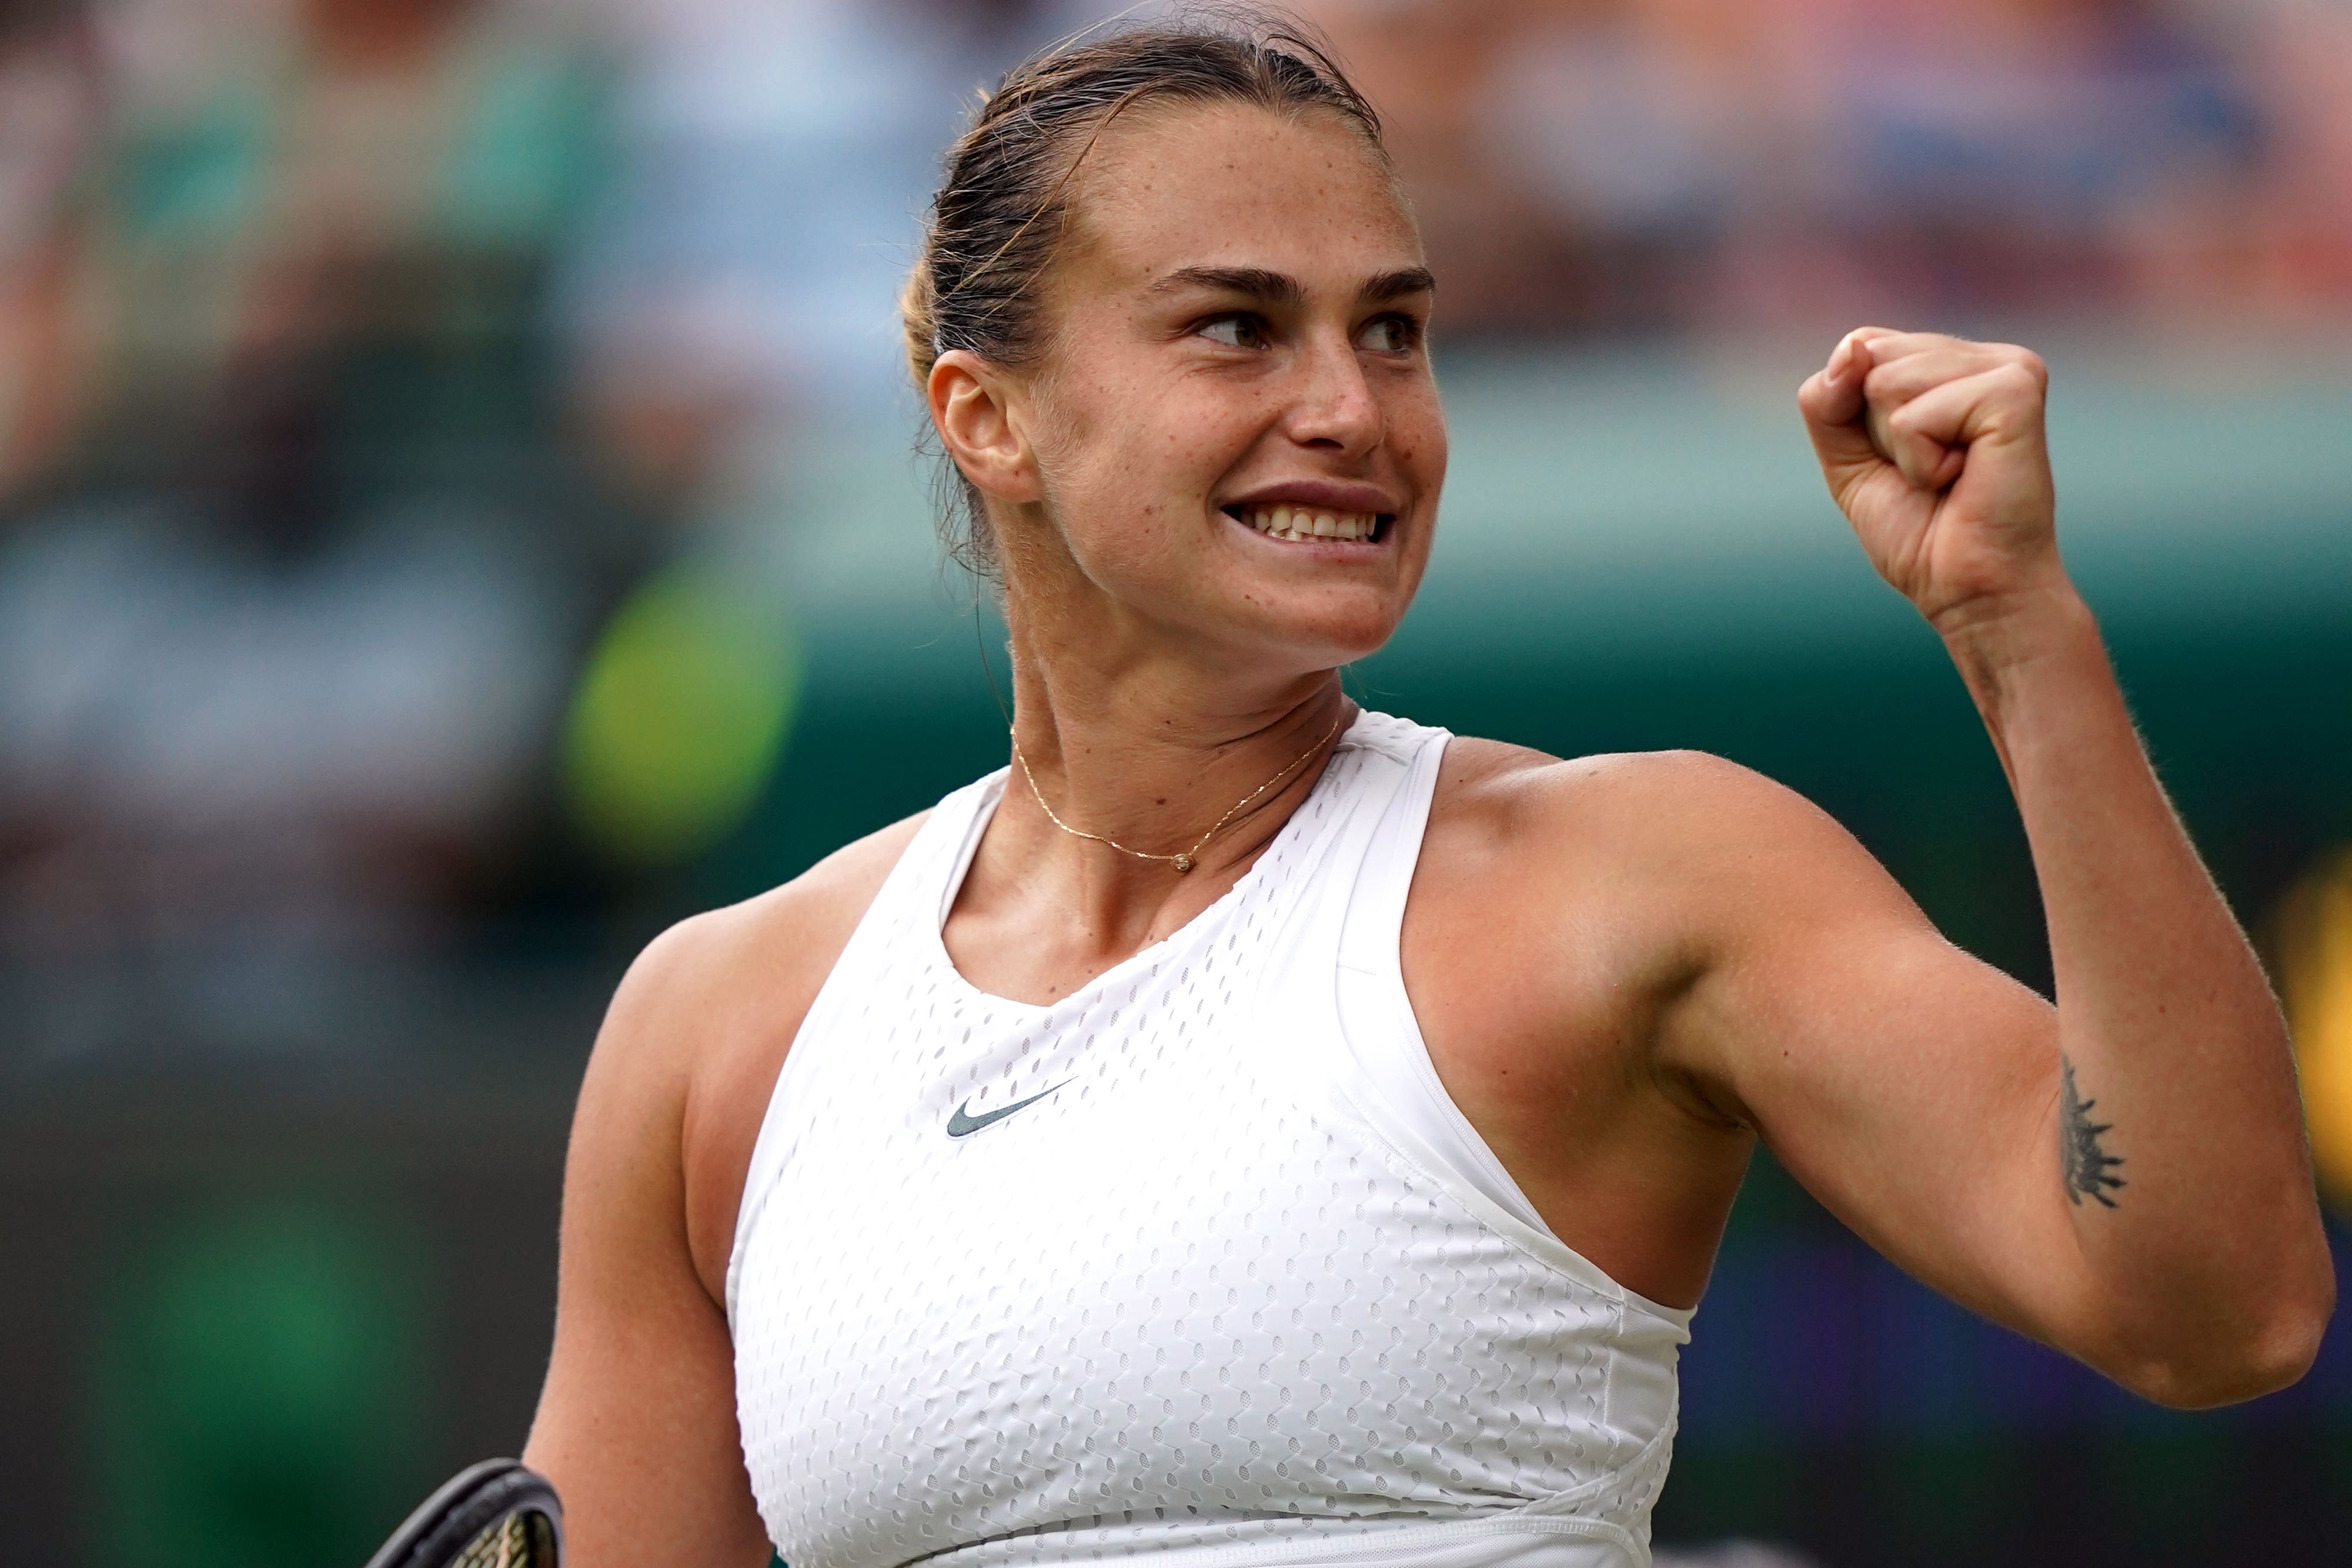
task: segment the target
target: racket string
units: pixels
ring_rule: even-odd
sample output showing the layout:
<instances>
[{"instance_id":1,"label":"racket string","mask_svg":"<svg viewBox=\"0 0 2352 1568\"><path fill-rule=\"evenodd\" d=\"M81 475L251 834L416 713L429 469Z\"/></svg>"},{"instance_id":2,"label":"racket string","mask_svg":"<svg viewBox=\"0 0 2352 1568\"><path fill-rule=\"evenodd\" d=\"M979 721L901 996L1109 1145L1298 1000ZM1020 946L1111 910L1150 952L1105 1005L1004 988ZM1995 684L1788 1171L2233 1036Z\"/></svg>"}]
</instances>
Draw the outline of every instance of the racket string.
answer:
<instances>
[{"instance_id":1,"label":"racket string","mask_svg":"<svg viewBox=\"0 0 2352 1568\"><path fill-rule=\"evenodd\" d=\"M532 1530L533 1516L521 1511L509 1514L475 1538L457 1558L451 1568L537 1568L552 1560L539 1552L539 1532Z\"/></svg>"}]
</instances>

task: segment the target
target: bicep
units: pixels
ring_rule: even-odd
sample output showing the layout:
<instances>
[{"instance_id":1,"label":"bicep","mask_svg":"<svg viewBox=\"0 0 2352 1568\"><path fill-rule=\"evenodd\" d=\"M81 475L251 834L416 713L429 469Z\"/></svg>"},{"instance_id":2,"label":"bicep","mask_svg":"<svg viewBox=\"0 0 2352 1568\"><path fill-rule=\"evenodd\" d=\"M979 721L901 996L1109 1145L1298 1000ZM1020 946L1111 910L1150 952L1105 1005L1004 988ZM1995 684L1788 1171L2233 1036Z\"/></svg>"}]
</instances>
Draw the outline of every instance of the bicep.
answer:
<instances>
[{"instance_id":1,"label":"bicep","mask_svg":"<svg viewBox=\"0 0 2352 1568\"><path fill-rule=\"evenodd\" d=\"M1839 826L1808 805L1780 803L1769 849L1748 860L1749 886L1728 891L1729 928L1685 1008L1684 1043L1706 1078L1749 1119L1778 1160L1831 1211L1898 1266L1966 1305L2052 1343L2079 1344L2092 1303L2090 1277L2068 1219L2057 1157L2055 1113L2059 1049L2055 1009L2028 988L1948 943L1877 862Z\"/></svg>"},{"instance_id":2,"label":"bicep","mask_svg":"<svg viewBox=\"0 0 2352 1568\"><path fill-rule=\"evenodd\" d=\"M583 1087L565 1176L556 1328L550 1371L524 1458L556 1483L566 1508L568 1560L586 1568L687 1562L760 1567L771 1554L743 1468L735 1417L731 1341L722 1310L700 1286L687 1247L678 1134L684 1091L677 1071L646 1039L649 986L635 975L616 1000Z\"/></svg>"}]
</instances>

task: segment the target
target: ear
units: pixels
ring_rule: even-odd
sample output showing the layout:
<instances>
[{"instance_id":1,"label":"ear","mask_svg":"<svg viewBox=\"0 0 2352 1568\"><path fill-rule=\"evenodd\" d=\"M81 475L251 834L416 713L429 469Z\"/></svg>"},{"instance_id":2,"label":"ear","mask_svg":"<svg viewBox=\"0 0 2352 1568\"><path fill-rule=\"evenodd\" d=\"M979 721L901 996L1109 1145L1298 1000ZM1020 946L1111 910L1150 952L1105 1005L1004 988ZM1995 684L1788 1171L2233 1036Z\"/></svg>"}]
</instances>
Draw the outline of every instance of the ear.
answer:
<instances>
[{"instance_id":1,"label":"ear","mask_svg":"<svg viewBox=\"0 0 2352 1568\"><path fill-rule=\"evenodd\" d=\"M1034 454L1025 433L1024 390L1000 368L969 350L952 350L940 356L929 376L926 390L930 416L949 456L982 494L1009 503L1031 502L1042 497Z\"/></svg>"}]
</instances>

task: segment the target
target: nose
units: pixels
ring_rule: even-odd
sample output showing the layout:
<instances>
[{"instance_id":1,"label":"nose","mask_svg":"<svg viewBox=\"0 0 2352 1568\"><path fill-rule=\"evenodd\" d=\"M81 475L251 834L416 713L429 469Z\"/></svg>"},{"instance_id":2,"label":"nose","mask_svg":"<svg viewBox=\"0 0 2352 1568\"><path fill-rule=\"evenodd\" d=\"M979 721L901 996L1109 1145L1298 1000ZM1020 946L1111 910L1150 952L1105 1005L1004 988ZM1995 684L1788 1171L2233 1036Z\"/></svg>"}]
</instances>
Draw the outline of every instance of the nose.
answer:
<instances>
[{"instance_id":1,"label":"nose","mask_svg":"<svg viewBox=\"0 0 2352 1568\"><path fill-rule=\"evenodd\" d=\"M1298 392L1286 421L1288 434L1300 444L1327 450L1349 457L1361 456L1376 449L1384 434L1385 414L1368 381L1353 343L1342 333L1327 338L1319 334L1300 359Z\"/></svg>"}]
</instances>

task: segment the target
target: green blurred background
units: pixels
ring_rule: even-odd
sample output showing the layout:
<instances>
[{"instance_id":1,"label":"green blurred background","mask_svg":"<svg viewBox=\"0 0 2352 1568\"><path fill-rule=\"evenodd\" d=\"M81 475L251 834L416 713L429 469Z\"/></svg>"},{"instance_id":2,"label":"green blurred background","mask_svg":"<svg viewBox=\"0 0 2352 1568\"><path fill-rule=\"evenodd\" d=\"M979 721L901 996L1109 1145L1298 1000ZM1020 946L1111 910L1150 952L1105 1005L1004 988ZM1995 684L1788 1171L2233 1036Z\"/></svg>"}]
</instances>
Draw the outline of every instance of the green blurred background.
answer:
<instances>
[{"instance_id":1,"label":"green blurred background","mask_svg":"<svg viewBox=\"0 0 2352 1568\"><path fill-rule=\"evenodd\" d=\"M935 156L973 83L1091 11L1080 4L501 5L488 0L54 0L0 11L0 1493L11 1564L353 1563L444 1473L521 1444L549 1334L561 1150L582 1060L620 968L668 920L756 892L1005 759L976 643L1002 636L976 587L939 563L911 403L895 390L889 298ZM1733 757L1811 796L1861 836L1954 939L2039 988L2049 981L2030 863L1996 761L1936 641L1872 575L1821 489L1790 398L1842 329L1871 319L2027 340L2050 360L2063 538L2165 778L2290 1003L2340 1256L2352 1196L2352 18L2313 4L1435 3L1312 6L1388 113L1443 283L1440 361L1455 449L1432 576L1396 643L1347 675L1366 705L1560 753L1690 746ZM2352 1563L2352 1355L2335 1339L2301 1385L2233 1411L2168 1415L1947 1305L1880 1262L1759 1158L1685 1358L1685 1425L1657 1531L1675 1552L1751 1539L1816 1563Z\"/></svg>"}]
</instances>

